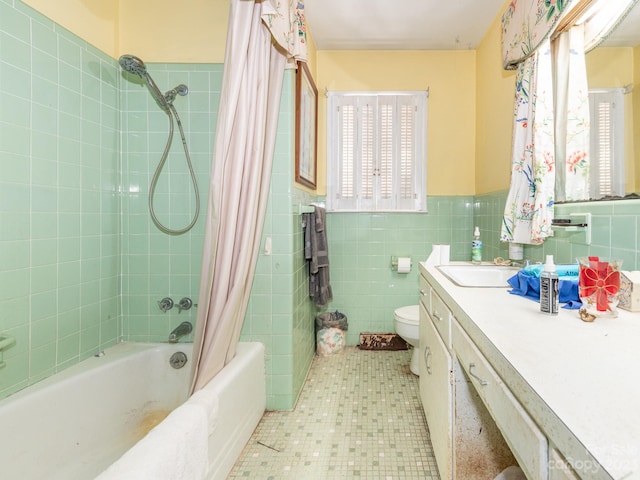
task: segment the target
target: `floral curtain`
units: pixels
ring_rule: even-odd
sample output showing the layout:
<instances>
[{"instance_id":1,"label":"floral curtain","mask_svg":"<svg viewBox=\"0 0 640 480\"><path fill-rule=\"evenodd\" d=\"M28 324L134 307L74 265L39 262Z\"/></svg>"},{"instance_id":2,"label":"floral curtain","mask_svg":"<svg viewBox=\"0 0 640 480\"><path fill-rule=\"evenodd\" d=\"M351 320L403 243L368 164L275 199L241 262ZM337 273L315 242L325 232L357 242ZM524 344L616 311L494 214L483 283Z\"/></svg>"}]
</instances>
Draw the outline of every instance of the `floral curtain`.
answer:
<instances>
[{"instance_id":1,"label":"floral curtain","mask_svg":"<svg viewBox=\"0 0 640 480\"><path fill-rule=\"evenodd\" d=\"M511 185L504 213L501 235L501 241L529 244L541 243L543 239L551 234L551 220L553 216L553 192L555 180L554 141L554 125L552 89L552 61L549 41L547 40L532 54L517 66L512 155L512 166Z\"/></svg>"},{"instance_id":2,"label":"floral curtain","mask_svg":"<svg viewBox=\"0 0 640 480\"><path fill-rule=\"evenodd\" d=\"M502 18L502 35L503 65L505 69L517 69L519 64L535 52L548 37L561 17L567 10L571 0L512 0Z\"/></svg>"},{"instance_id":3,"label":"floral curtain","mask_svg":"<svg viewBox=\"0 0 640 480\"><path fill-rule=\"evenodd\" d=\"M555 201L572 201L589 199L589 179L590 137L589 132L590 116L586 64L584 44L584 25L578 25L563 33L554 41L556 117L556 164Z\"/></svg>"},{"instance_id":4,"label":"floral curtain","mask_svg":"<svg viewBox=\"0 0 640 480\"><path fill-rule=\"evenodd\" d=\"M263 6L262 15L262 19L271 33L274 40L287 54L287 59L288 65L295 65L297 61L307 61L307 53L306 22L304 14L304 0L285 0L284 2L277 0L265 0Z\"/></svg>"}]
</instances>

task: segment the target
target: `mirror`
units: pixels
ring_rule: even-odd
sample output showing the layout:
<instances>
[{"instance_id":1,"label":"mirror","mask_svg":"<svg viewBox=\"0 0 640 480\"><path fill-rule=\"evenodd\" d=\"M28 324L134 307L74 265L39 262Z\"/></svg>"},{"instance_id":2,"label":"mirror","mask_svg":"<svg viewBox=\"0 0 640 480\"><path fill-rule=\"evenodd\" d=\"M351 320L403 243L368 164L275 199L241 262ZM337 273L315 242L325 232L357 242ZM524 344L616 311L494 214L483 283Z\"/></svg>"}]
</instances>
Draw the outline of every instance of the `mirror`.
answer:
<instances>
[{"instance_id":1,"label":"mirror","mask_svg":"<svg viewBox=\"0 0 640 480\"><path fill-rule=\"evenodd\" d=\"M625 117L624 121L625 193L640 193L640 5L636 4L629 13L603 43L586 55L589 89L625 88L624 101Z\"/></svg>"}]
</instances>

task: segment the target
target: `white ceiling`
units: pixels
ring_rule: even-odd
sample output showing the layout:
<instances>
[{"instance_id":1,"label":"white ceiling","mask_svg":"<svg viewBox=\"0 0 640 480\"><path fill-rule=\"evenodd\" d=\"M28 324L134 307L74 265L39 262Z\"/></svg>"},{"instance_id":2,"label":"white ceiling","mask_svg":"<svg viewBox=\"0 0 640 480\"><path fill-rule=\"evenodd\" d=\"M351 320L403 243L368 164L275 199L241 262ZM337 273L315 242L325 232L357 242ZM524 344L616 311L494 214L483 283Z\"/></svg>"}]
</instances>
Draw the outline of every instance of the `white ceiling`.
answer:
<instances>
[{"instance_id":1,"label":"white ceiling","mask_svg":"<svg viewBox=\"0 0 640 480\"><path fill-rule=\"evenodd\" d=\"M477 47L493 21L501 11L505 0L305 0L305 13L307 22L318 50L446 50L473 49Z\"/></svg>"},{"instance_id":2,"label":"white ceiling","mask_svg":"<svg viewBox=\"0 0 640 480\"><path fill-rule=\"evenodd\" d=\"M318 50L445 50L476 49L491 24L502 12L505 0L305 0L305 13L307 22ZM640 7L637 5L608 42L606 46L637 45L640 40Z\"/></svg>"}]
</instances>

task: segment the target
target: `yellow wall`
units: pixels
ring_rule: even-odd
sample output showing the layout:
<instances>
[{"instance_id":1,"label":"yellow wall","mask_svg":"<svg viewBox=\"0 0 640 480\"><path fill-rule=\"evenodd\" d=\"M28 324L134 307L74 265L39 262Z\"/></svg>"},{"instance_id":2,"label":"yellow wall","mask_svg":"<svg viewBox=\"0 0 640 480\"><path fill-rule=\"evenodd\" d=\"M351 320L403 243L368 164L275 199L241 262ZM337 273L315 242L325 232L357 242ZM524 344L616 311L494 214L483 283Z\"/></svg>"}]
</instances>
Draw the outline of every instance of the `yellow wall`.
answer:
<instances>
[{"instance_id":1,"label":"yellow wall","mask_svg":"<svg viewBox=\"0 0 640 480\"><path fill-rule=\"evenodd\" d=\"M501 38L501 15L498 15L477 50L477 106L476 129L477 131L475 193L479 195L509 189L511 175L511 158L513 111L515 88L515 72L502 69Z\"/></svg>"},{"instance_id":2,"label":"yellow wall","mask_svg":"<svg viewBox=\"0 0 640 480\"><path fill-rule=\"evenodd\" d=\"M179 63L223 63L229 12L229 0L223 0L120 0L119 31L119 44L118 55L125 53L132 53L148 62Z\"/></svg>"},{"instance_id":3,"label":"yellow wall","mask_svg":"<svg viewBox=\"0 0 640 480\"><path fill-rule=\"evenodd\" d=\"M104 0L23 0L23 2L82 38L102 51L115 57L117 53L117 42L118 14L119 2Z\"/></svg>"},{"instance_id":4,"label":"yellow wall","mask_svg":"<svg viewBox=\"0 0 640 480\"><path fill-rule=\"evenodd\" d=\"M326 194L326 103L325 88L331 91L350 91L429 90L427 130L427 187L429 195L473 195L475 171L475 113L476 97L475 88L476 64L474 51L317 51L317 85L319 93L318 172L318 194Z\"/></svg>"},{"instance_id":5,"label":"yellow wall","mask_svg":"<svg viewBox=\"0 0 640 480\"><path fill-rule=\"evenodd\" d=\"M229 0L183 0L179 2L166 0L119 0L22 0L27 4L116 59L123 53L132 53L147 62L204 63L223 63L229 8Z\"/></svg>"}]
</instances>

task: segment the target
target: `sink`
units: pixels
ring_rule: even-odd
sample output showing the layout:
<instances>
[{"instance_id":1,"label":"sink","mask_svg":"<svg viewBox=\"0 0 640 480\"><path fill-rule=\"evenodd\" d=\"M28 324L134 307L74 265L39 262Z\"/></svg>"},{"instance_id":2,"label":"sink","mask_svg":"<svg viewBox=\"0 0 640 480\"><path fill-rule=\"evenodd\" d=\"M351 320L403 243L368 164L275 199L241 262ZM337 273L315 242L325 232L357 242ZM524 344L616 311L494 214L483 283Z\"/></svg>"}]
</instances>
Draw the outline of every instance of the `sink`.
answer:
<instances>
[{"instance_id":1,"label":"sink","mask_svg":"<svg viewBox=\"0 0 640 480\"><path fill-rule=\"evenodd\" d=\"M437 267L446 277L458 286L467 287L490 287L494 288L505 287L509 287L507 280L517 273L519 269L515 267L493 265L451 264Z\"/></svg>"}]
</instances>

